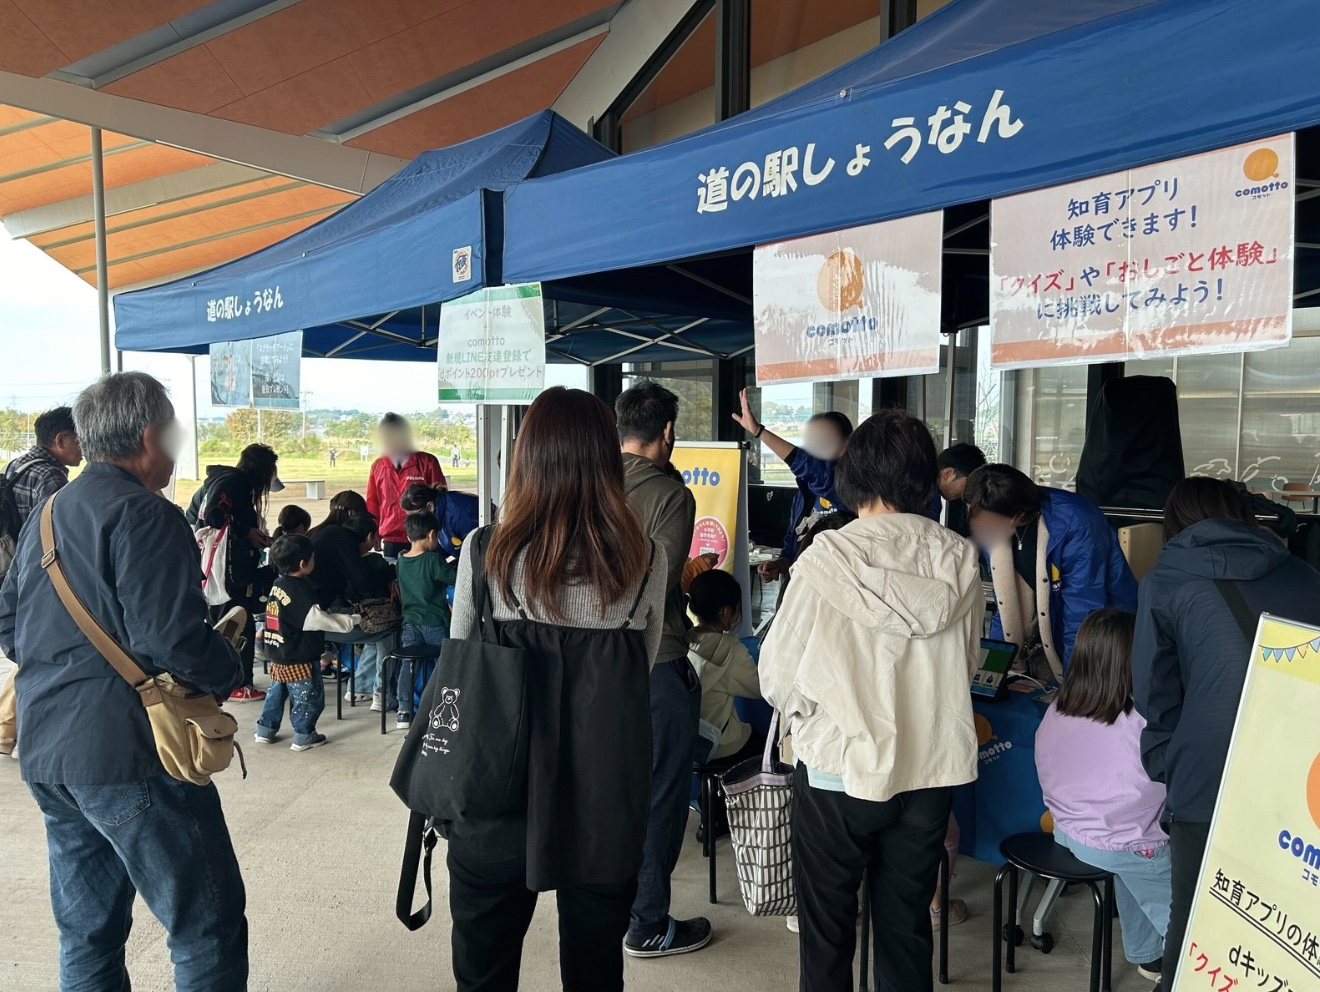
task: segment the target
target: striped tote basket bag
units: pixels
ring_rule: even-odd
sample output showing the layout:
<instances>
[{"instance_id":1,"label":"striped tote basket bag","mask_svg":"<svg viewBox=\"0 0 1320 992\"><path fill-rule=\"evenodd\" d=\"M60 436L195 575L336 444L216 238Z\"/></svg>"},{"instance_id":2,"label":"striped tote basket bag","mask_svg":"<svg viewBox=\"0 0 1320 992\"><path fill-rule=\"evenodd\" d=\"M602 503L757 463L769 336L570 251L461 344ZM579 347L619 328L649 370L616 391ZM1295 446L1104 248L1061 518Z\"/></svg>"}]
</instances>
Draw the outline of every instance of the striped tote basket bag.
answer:
<instances>
[{"instance_id":1,"label":"striped tote basket bag","mask_svg":"<svg viewBox=\"0 0 1320 992\"><path fill-rule=\"evenodd\" d=\"M788 916L797 912L790 845L793 786L793 767L773 758L779 721L776 713L768 733L764 755L760 759L752 758L733 767L721 777L731 838L742 897L747 910L754 916Z\"/></svg>"}]
</instances>

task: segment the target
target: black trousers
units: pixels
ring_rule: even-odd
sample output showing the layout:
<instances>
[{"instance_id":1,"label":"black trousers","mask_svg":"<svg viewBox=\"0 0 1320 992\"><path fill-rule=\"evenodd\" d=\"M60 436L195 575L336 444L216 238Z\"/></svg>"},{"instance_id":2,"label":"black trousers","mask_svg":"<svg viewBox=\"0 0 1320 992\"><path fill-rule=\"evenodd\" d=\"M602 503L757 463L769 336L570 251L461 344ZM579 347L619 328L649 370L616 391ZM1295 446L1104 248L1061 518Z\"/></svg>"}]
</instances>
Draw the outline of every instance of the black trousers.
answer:
<instances>
[{"instance_id":1,"label":"black trousers","mask_svg":"<svg viewBox=\"0 0 1320 992\"><path fill-rule=\"evenodd\" d=\"M452 940L453 967L458 992L512 992L518 988L523 943L539 894L527 889L525 857L491 862L485 850L454 836L450 838L447 859L450 880L449 899L453 925ZM636 879L619 884L563 887L555 893L558 904L561 982L565 992L620 992L623 988L623 943L636 890Z\"/></svg>"},{"instance_id":2,"label":"black trousers","mask_svg":"<svg viewBox=\"0 0 1320 992\"><path fill-rule=\"evenodd\" d=\"M1185 933L1210 830L1210 823L1185 822L1175 821L1170 824L1171 882L1172 895L1170 919L1165 938L1165 948L1162 966L1162 989L1171 991L1177 974Z\"/></svg>"},{"instance_id":3,"label":"black trousers","mask_svg":"<svg viewBox=\"0 0 1320 992\"><path fill-rule=\"evenodd\" d=\"M874 941L874 988L880 992L930 992L933 987L932 965L933 939L929 908L936 888L951 806L951 789L943 788L902 793L885 802L872 802L809 786L806 768L799 764L795 774L792 851L800 930L800 992L853 992L853 962L856 946L857 897L865 872L869 869Z\"/></svg>"},{"instance_id":4,"label":"black trousers","mask_svg":"<svg viewBox=\"0 0 1320 992\"><path fill-rule=\"evenodd\" d=\"M405 542L384 541L382 544L382 555L388 559L395 559L411 548L411 543Z\"/></svg>"}]
</instances>

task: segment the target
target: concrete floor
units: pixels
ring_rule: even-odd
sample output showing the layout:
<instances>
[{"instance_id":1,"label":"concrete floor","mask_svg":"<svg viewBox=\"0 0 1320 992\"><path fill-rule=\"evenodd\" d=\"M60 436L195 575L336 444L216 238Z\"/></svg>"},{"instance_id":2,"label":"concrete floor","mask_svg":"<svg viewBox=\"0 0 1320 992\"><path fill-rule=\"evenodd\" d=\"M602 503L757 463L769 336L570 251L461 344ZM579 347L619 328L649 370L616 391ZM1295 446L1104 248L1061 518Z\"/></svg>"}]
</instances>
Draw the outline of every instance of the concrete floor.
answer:
<instances>
[{"instance_id":1,"label":"concrete floor","mask_svg":"<svg viewBox=\"0 0 1320 992\"><path fill-rule=\"evenodd\" d=\"M252 992L355 992L369 988L419 992L451 989L444 871L437 875L437 911L428 927L410 935L394 919L393 904L406 815L386 783L403 735L380 736L378 716L359 706L338 723L330 706L320 726L332 743L311 752L293 753L285 747L245 748L250 775L243 781L234 769L217 778L248 890ZM701 953L663 960L627 962L627 985L635 990L790 990L796 988L797 945L781 919L750 918L738 901L736 878L727 839L719 847L720 905L706 904L706 866L694 841L688 841L674 879L674 910L681 915L709 915L717 940ZM4 885L0 914L0 992L45 992L58 989L57 936L49 910L44 836L39 813L19 778L17 762L0 759L0 863ZM1005 977L1008 992L1087 989L1090 940L1090 897L1080 891L1064 898L1050 926L1058 945L1049 957L1023 948L1017 975ZM954 989L989 990L992 866L960 860L952 891L969 902L973 917L951 932L950 975ZM140 903L128 953L134 988L141 992L165 992L173 987L163 930ZM557 948L553 899L543 898L522 955L524 990L558 989ZM1145 992L1152 987L1120 959L1115 959L1115 992ZM233 705L247 741L260 706ZM289 843L291 835L305 838L300 849Z\"/></svg>"}]
</instances>

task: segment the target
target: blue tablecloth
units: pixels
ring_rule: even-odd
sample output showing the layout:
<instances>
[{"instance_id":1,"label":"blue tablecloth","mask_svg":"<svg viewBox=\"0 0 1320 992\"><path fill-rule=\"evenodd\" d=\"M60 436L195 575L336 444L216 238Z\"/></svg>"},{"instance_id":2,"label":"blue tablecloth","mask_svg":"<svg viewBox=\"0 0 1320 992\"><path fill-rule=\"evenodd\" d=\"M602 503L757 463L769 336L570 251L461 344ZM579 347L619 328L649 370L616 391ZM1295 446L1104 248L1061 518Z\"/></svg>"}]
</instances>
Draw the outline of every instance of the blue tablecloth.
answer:
<instances>
[{"instance_id":1,"label":"blue tablecloth","mask_svg":"<svg viewBox=\"0 0 1320 992\"><path fill-rule=\"evenodd\" d=\"M1044 829L1046 811L1035 767L1035 735L1048 706L1034 699L1041 691L1029 693L1009 692L1006 700L998 703L974 698L973 703L979 744L978 777L976 782L955 789L953 807L961 832L959 853L990 863L1002 863L999 847L1000 841L1014 834Z\"/></svg>"},{"instance_id":2,"label":"blue tablecloth","mask_svg":"<svg viewBox=\"0 0 1320 992\"><path fill-rule=\"evenodd\" d=\"M763 738L768 735L773 715L773 708L761 698L755 699L736 697L734 701L734 709L740 720L751 727L755 734ZM746 646L754 661L759 664L759 654L761 643L761 637L749 636L742 639L742 643Z\"/></svg>"},{"instance_id":3,"label":"blue tablecloth","mask_svg":"<svg viewBox=\"0 0 1320 992\"><path fill-rule=\"evenodd\" d=\"M1042 820L1046 813L1035 765L1035 735L1048 706L1032 698L1041 693L1037 690L1030 693L1009 692L1007 699L999 703L973 698L979 745L978 781L954 790L954 812L959 822L961 834L959 849L961 854L990 863L1000 863L999 842L1013 834L1043 829ZM764 700L737 698L734 705L738 716L759 734L768 734L773 710ZM754 659L759 663L760 638L750 637L742 639Z\"/></svg>"}]
</instances>

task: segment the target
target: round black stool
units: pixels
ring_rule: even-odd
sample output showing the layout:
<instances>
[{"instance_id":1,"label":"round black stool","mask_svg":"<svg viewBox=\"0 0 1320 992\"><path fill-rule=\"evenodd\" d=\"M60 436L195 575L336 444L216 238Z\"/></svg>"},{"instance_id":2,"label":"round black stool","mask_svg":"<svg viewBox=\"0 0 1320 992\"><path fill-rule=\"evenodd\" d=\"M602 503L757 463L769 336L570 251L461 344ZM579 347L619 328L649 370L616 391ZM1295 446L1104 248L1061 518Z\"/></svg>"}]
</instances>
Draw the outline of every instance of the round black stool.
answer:
<instances>
[{"instance_id":1,"label":"round black stool","mask_svg":"<svg viewBox=\"0 0 1320 992\"><path fill-rule=\"evenodd\" d=\"M1023 833L1006 838L999 847L1005 863L995 877L992 931L992 992L1002 992L1001 941L1008 944L1006 969L1010 974L1015 972L1015 948L1024 938L1017 921L1018 873L1022 871L1044 878L1085 885L1090 889L1095 905L1091 967L1090 992L1111 992L1112 926L1114 895L1112 874L1092 867L1080 861L1069 851L1055 842L1049 833ZM1006 876L1009 882L1010 924L1003 924L1003 883Z\"/></svg>"},{"instance_id":2,"label":"round black stool","mask_svg":"<svg viewBox=\"0 0 1320 992\"><path fill-rule=\"evenodd\" d=\"M380 668L379 683L383 693L388 683L391 664L397 666L402 660L417 660L434 663L438 657L440 649L435 645L420 644L409 646L395 646L382 660ZM386 706L381 707L381 735L387 734ZM410 707L412 703L411 696L413 686L407 686Z\"/></svg>"}]
</instances>

